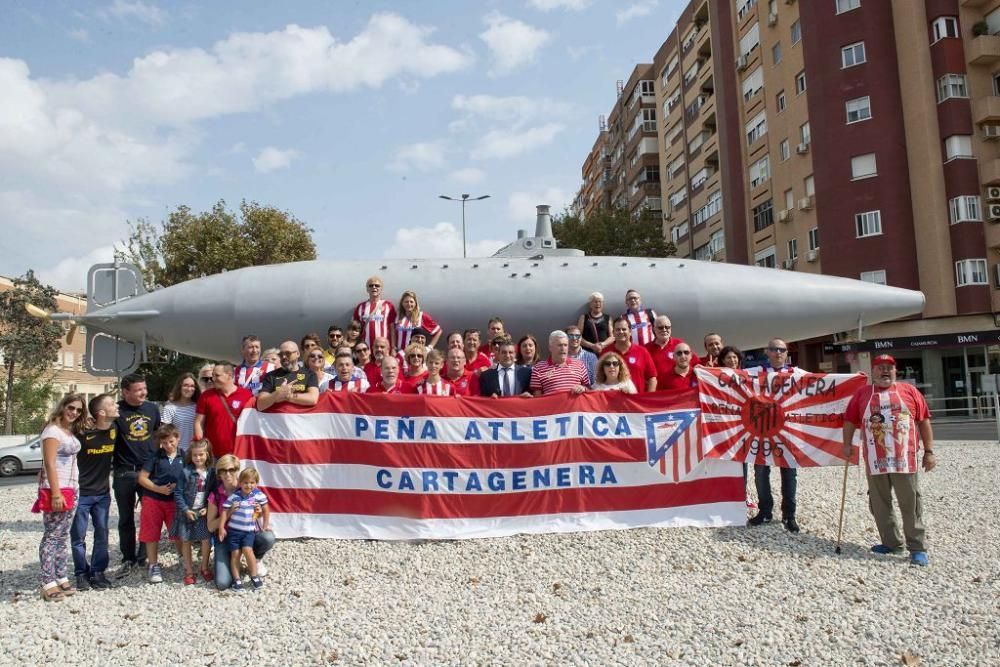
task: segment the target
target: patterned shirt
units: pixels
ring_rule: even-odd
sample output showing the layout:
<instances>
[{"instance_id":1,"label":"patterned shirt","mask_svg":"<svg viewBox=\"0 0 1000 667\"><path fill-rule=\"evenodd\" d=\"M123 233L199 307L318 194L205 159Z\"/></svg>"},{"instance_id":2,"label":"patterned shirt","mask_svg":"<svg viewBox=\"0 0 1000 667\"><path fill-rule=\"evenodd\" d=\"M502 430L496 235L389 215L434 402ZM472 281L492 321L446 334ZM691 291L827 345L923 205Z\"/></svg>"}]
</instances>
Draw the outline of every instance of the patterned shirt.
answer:
<instances>
[{"instance_id":1,"label":"patterned shirt","mask_svg":"<svg viewBox=\"0 0 1000 667\"><path fill-rule=\"evenodd\" d=\"M643 346L654 340L654 322L657 315L652 309L641 309L637 312L630 309L621 316L628 320L631 330L631 334L633 343Z\"/></svg>"},{"instance_id":2,"label":"patterned shirt","mask_svg":"<svg viewBox=\"0 0 1000 667\"><path fill-rule=\"evenodd\" d=\"M413 322L405 315L401 314L395 324L396 338L396 348L403 351L409 345L413 329L419 326L424 329L429 333L431 338L441 332L441 326L425 312L421 312L418 323Z\"/></svg>"},{"instance_id":3,"label":"patterned shirt","mask_svg":"<svg viewBox=\"0 0 1000 667\"><path fill-rule=\"evenodd\" d=\"M543 395L568 391L579 385L589 386L589 378L586 366L579 359L568 358L564 364L554 364L550 358L535 364L532 368L530 386L531 391L541 391Z\"/></svg>"},{"instance_id":4,"label":"patterned shirt","mask_svg":"<svg viewBox=\"0 0 1000 667\"><path fill-rule=\"evenodd\" d=\"M444 379L440 379L436 382L430 382L426 379L416 386L416 393L423 395L450 396L454 396L454 387L450 382Z\"/></svg>"},{"instance_id":5,"label":"patterned shirt","mask_svg":"<svg viewBox=\"0 0 1000 667\"><path fill-rule=\"evenodd\" d=\"M227 529L248 532L256 532L258 528L256 522L263 506L267 504L268 500L264 493L259 488L255 488L247 495L243 494L242 489L238 488L234 493L229 496L223 504L223 509L227 510L232 507L236 508L227 525Z\"/></svg>"},{"instance_id":6,"label":"patterned shirt","mask_svg":"<svg viewBox=\"0 0 1000 667\"><path fill-rule=\"evenodd\" d=\"M930 418L930 413L923 395L913 386L907 383L896 382L883 390L874 385L868 385L859 389L851 399L843 417L860 429L864 457L869 474L903 473L910 474L918 472L917 453L919 437L917 423Z\"/></svg>"},{"instance_id":7,"label":"patterned shirt","mask_svg":"<svg viewBox=\"0 0 1000 667\"><path fill-rule=\"evenodd\" d=\"M339 379L339 377L336 377L329 382L327 390L332 392L353 393L364 393L368 391L370 387L369 383L366 377L357 378L353 378L345 382Z\"/></svg>"},{"instance_id":8,"label":"patterned shirt","mask_svg":"<svg viewBox=\"0 0 1000 667\"><path fill-rule=\"evenodd\" d=\"M259 393L263 376L276 368L276 366L262 360L258 360L256 364L249 366L244 363L240 365L236 368L235 375L236 384L241 387L248 389L255 396Z\"/></svg>"}]
</instances>

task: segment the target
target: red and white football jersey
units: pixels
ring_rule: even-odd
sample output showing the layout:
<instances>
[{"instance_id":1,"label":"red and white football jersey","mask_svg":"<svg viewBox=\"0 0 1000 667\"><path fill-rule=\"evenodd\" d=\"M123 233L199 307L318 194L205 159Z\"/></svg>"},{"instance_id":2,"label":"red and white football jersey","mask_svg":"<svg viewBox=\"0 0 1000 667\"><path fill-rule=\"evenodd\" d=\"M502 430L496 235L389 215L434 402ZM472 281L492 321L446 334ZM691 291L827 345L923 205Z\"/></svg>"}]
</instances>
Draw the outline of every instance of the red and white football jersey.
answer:
<instances>
[{"instance_id":1,"label":"red and white football jersey","mask_svg":"<svg viewBox=\"0 0 1000 667\"><path fill-rule=\"evenodd\" d=\"M360 393L365 393L369 390L370 385L366 377L353 378L345 382L337 378L332 379L328 386L328 391L335 392Z\"/></svg>"},{"instance_id":2,"label":"red and white football jersey","mask_svg":"<svg viewBox=\"0 0 1000 667\"><path fill-rule=\"evenodd\" d=\"M408 317L401 314L395 325L396 337L396 347L400 350L404 350L409 343L414 328L420 327L428 331L431 337L436 335L441 332L441 327L425 312L421 312L419 322L415 323L410 321ZM430 343L429 339L426 343Z\"/></svg>"},{"instance_id":3,"label":"red and white football jersey","mask_svg":"<svg viewBox=\"0 0 1000 667\"><path fill-rule=\"evenodd\" d=\"M454 388L451 382L444 379L440 379L436 382L430 382L426 380L416 386L417 393L423 395L446 396L454 396Z\"/></svg>"},{"instance_id":4,"label":"red and white football jersey","mask_svg":"<svg viewBox=\"0 0 1000 667\"><path fill-rule=\"evenodd\" d=\"M373 304L369 301L365 301L358 304L353 312L352 319L362 323L362 340L371 348L376 337L383 337L389 339L392 343L396 316L395 307L390 301L380 300Z\"/></svg>"}]
</instances>

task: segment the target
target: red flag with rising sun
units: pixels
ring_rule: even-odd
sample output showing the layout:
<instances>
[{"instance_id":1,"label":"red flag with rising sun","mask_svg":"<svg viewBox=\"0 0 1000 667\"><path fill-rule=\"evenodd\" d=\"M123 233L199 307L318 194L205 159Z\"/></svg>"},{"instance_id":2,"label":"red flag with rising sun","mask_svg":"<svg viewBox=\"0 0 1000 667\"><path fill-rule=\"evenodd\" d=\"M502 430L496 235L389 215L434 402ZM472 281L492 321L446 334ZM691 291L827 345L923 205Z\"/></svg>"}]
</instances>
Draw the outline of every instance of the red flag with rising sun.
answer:
<instances>
[{"instance_id":1,"label":"red flag with rising sun","mask_svg":"<svg viewBox=\"0 0 1000 667\"><path fill-rule=\"evenodd\" d=\"M783 467L801 467L843 465L842 430L847 405L855 390L869 382L865 375L812 373L796 368L779 371L764 369L736 370L724 368L708 368L696 367L701 413L701 441L704 457ZM857 464L857 448L853 448L852 463Z\"/></svg>"}]
</instances>

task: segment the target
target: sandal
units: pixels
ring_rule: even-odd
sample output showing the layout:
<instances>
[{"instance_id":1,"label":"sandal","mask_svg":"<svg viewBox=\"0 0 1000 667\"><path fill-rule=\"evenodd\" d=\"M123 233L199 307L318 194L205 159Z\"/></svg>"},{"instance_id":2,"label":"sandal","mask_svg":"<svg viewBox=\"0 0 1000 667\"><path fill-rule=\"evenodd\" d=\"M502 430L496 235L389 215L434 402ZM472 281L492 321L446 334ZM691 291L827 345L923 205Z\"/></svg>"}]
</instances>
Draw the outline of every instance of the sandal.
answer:
<instances>
[{"instance_id":1,"label":"sandal","mask_svg":"<svg viewBox=\"0 0 1000 667\"><path fill-rule=\"evenodd\" d=\"M65 597L63 591L57 586L54 587L44 588L40 591L41 598L46 601L62 601Z\"/></svg>"},{"instance_id":2,"label":"sandal","mask_svg":"<svg viewBox=\"0 0 1000 667\"><path fill-rule=\"evenodd\" d=\"M59 588L63 596L66 597L76 594L77 590L70 582L67 581L59 584Z\"/></svg>"},{"instance_id":3,"label":"sandal","mask_svg":"<svg viewBox=\"0 0 1000 667\"><path fill-rule=\"evenodd\" d=\"M185 585L193 585L197 582L193 573L188 573L184 575L183 581Z\"/></svg>"},{"instance_id":4,"label":"sandal","mask_svg":"<svg viewBox=\"0 0 1000 667\"><path fill-rule=\"evenodd\" d=\"M210 569L205 569L201 571L201 575L205 582L212 582L214 579L214 574Z\"/></svg>"}]
</instances>

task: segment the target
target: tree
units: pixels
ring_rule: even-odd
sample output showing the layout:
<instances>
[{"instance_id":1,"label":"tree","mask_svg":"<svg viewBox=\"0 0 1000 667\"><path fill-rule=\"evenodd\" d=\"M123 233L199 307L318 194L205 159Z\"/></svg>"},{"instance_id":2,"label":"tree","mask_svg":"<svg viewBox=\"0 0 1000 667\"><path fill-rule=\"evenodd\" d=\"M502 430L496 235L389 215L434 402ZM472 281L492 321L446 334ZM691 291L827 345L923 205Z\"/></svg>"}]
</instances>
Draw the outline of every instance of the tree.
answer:
<instances>
[{"instance_id":1,"label":"tree","mask_svg":"<svg viewBox=\"0 0 1000 667\"><path fill-rule=\"evenodd\" d=\"M253 202L242 201L237 212L227 210L225 201L219 200L210 211L196 213L186 206L178 206L159 227L144 219L129 223L130 233L118 251L119 256L139 267L147 290L174 285L192 279L245 267L316 259L316 249L311 235L313 230L288 212ZM195 371L205 360L163 350L151 349L148 356L158 361L141 365L138 371L145 375L151 398L155 400L165 400L175 378L182 373Z\"/></svg>"},{"instance_id":2,"label":"tree","mask_svg":"<svg viewBox=\"0 0 1000 667\"><path fill-rule=\"evenodd\" d=\"M632 218L626 209L621 208L597 210L583 219L567 213L553 220L553 233L560 247L569 247L583 250L587 255L600 256L666 257L674 256L677 252L674 244L665 239L659 217L646 208L637 220Z\"/></svg>"},{"instance_id":3,"label":"tree","mask_svg":"<svg viewBox=\"0 0 1000 667\"><path fill-rule=\"evenodd\" d=\"M0 351L3 355L3 432L8 435L13 434L16 421L14 417L15 406L24 401L25 391L34 385L56 360L64 331L61 325L29 315L24 306L29 303L49 312L56 311L56 290L52 287L41 283L29 269L25 276L13 279L13 289L0 293Z\"/></svg>"},{"instance_id":4,"label":"tree","mask_svg":"<svg viewBox=\"0 0 1000 667\"><path fill-rule=\"evenodd\" d=\"M51 374L48 370L26 374L19 374L15 379L12 391L12 410L9 422L5 419L4 430L7 431L6 424L11 423L10 434L26 434L37 433L41 431L48 417L51 406L58 393L51 381ZM2 394L6 401L6 385Z\"/></svg>"}]
</instances>

